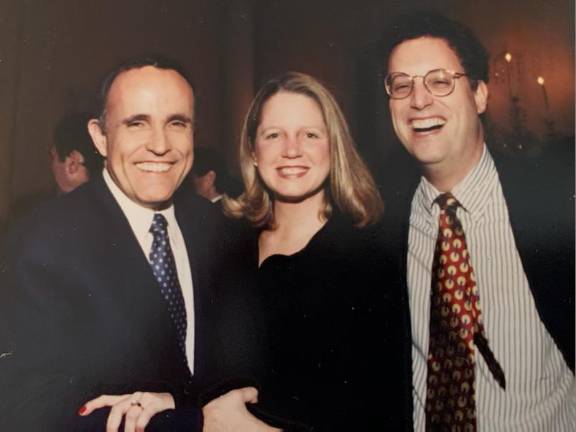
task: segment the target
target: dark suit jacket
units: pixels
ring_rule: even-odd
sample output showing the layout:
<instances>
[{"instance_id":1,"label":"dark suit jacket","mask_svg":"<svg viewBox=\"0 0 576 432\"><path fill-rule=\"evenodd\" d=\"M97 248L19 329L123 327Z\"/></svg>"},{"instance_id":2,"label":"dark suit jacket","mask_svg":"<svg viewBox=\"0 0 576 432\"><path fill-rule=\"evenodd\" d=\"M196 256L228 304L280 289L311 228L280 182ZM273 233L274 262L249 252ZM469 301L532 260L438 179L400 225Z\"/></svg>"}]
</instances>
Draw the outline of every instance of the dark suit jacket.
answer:
<instances>
[{"instance_id":1,"label":"dark suit jacket","mask_svg":"<svg viewBox=\"0 0 576 432\"><path fill-rule=\"evenodd\" d=\"M176 217L186 240L193 278L195 310L195 377L190 377L183 355L177 346L175 330L149 265L124 215L102 179L98 178L75 192L52 202L30 215L9 234L4 245L0 271L1 327L0 389L0 430L48 431L104 429L106 410L82 419L75 414L84 402L101 394L122 394L138 390L170 392L176 397L177 409L153 420L161 430L174 430L181 417L186 419L188 430L192 430L199 417L195 402L199 380L210 363L204 355L210 302L209 262L213 216L209 204L187 198L175 204Z\"/></svg>"},{"instance_id":2,"label":"dark suit jacket","mask_svg":"<svg viewBox=\"0 0 576 432\"><path fill-rule=\"evenodd\" d=\"M505 156L492 152L508 208L510 221L515 240L540 318L562 353L570 369L574 372L574 343L575 339L574 296L574 154L572 150L550 153L531 160ZM384 227L384 235L390 249L397 251L398 282L406 289L406 263L411 200L421 176L413 162L408 161L408 155L398 155L385 177L380 180L387 212Z\"/></svg>"}]
</instances>

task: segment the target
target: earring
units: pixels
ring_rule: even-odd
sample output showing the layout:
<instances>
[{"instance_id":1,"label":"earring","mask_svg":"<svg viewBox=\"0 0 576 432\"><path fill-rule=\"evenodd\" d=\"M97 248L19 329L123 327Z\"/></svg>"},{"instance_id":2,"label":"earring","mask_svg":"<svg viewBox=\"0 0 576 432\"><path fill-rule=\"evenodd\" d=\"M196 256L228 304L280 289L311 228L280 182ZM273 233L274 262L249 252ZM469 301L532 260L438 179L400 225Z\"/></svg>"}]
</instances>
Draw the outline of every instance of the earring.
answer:
<instances>
[{"instance_id":1,"label":"earring","mask_svg":"<svg viewBox=\"0 0 576 432\"><path fill-rule=\"evenodd\" d=\"M258 166L258 163L254 158L253 162L253 166L256 167Z\"/></svg>"}]
</instances>

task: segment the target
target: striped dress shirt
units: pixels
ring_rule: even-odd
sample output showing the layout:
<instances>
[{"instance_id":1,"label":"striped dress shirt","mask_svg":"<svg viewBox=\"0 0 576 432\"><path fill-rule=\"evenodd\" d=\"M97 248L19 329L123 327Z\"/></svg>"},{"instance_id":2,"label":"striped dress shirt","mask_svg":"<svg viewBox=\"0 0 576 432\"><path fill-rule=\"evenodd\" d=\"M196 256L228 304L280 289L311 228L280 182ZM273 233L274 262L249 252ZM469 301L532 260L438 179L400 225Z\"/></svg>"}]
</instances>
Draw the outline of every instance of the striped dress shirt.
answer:
<instances>
[{"instance_id":1,"label":"striped dress shirt","mask_svg":"<svg viewBox=\"0 0 576 432\"><path fill-rule=\"evenodd\" d=\"M491 374L483 358L476 348L476 390L478 431L576 431L576 382L561 353L539 317L513 236L505 200L493 160L486 147L480 161L470 173L451 191L461 205L456 211L465 231L470 257L477 281L482 316L489 345L503 369L506 377L506 391L502 390ZM433 202L440 193L423 177L413 197L411 205L407 275L411 315L412 335L414 419L415 431L425 431L426 378L429 331L431 272L438 227L439 206Z\"/></svg>"}]
</instances>

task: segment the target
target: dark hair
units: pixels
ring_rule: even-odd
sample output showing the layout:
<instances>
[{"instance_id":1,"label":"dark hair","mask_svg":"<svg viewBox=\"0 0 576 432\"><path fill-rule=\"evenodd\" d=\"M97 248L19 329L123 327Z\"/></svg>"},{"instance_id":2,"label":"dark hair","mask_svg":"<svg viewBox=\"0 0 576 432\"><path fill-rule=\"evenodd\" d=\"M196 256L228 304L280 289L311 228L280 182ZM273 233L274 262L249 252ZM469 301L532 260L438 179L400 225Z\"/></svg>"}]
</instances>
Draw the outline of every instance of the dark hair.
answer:
<instances>
[{"instance_id":1,"label":"dark hair","mask_svg":"<svg viewBox=\"0 0 576 432\"><path fill-rule=\"evenodd\" d=\"M459 22L453 20L434 12L417 12L401 16L385 30L380 46L380 50L384 75L386 75L390 56L395 47L405 41L425 37L439 38L446 41L458 57L474 88L476 82L481 80L487 83L489 79L489 56L484 46L474 34L470 28Z\"/></svg>"},{"instance_id":2,"label":"dark hair","mask_svg":"<svg viewBox=\"0 0 576 432\"><path fill-rule=\"evenodd\" d=\"M88 122L93 116L86 112L70 113L62 118L58 123L55 129L53 137L54 144L53 147L60 161L64 161L74 150L78 151L84 158L84 164L91 176L101 170L103 165L103 159L96 149L88 132L87 127Z\"/></svg>"},{"instance_id":3,"label":"dark hair","mask_svg":"<svg viewBox=\"0 0 576 432\"><path fill-rule=\"evenodd\" d=\"M106 106L108 95L113 83L118 76L123 73L135 69L139 69L147 66L151 66L160 69L169 70L173 70L183 77L193 90L194 88L191 78L185 68L178 62L170 58L160 55L153 54L141 56L131 59L120 64L110 71L103 80L99 90L98 105L99 109L98 116L102 124L105 125L106 110Z\"/></svg>"}]
</instances>

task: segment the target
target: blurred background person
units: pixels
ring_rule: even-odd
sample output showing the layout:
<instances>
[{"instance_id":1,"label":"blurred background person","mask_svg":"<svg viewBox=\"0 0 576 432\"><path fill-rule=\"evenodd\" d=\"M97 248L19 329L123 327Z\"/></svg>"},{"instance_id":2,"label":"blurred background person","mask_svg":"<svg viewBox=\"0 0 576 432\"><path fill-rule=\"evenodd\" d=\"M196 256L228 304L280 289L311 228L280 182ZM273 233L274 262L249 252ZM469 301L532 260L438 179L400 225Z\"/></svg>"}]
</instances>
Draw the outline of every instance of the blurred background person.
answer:
<instances>
[{"instance_id":1,"label":"blurred background person","mask_svg":"<svg viewBox=\"0 0 576 432\"><path fill-rule=\"evenodd\" d=\"M47 192L43 191L22 196L16 200L12 206L9 220L11 224L47 200L70 192L88 181L95 175L101 172L103 165L103 159L98 153L92 142L87 130L87 124L91 114L82 112L68 113L57 124L54 130L52 143L49 148L49 164L54 183L54 190Z\"/></svg>"},{"instance_id":2,"label":"blurred background person","mask_svg":"<svg viewBox=\"0 0 576 432\"><path fill-rule=\"evenodd\" d=\"M383 207L372 178L356 150L343 115L334 98L320 83L310 76L291 72L269 81L258 92L245 119L240 150L240 161L245 191L237 200L225 199L227 213L249 222L251 229L230 248L241 263L235 267L229 264L225 276L233 283L223 283L220 326L213 339L222 345L220 359L226 366L253 358L255 364L247 366L259 392L245 387L230 392L204 406L205 432L225 430L268 430L272 427L290 430L338 431L369 430L380 423L396 431L410 427L410 343L406 299L387 287L386 258L380 251L373 226L379 220ZM241 288L232 282L247 278L252 281ZM240 277L235 269L246 272Z\"/></svg>"},{"instance_id":3,"label":"blurred background person","mask_svg":"<svg viewBox=\"0 0 576 432\"><path fill-rule=\"evenodd\" d=\"M58 194L68 193L85 183L94 175L102 171L103 160L94 146L88 133L87 126L88 120L92 117L87 113L73 113L63 118L56 127L54 135L54 145L50 148L51 168Z\"/></svg>"},{"instance_id":4,"label":"blurred background person","mask_svg":"<svg viewBox=\"0 0 576 432\"><path fill-rule=\"evenodd\" d=\"M234 197L238 195L241 191L241 187L236 180L229 175L224 159L219 151L211 148L201 147L197 147L194 152L194 164L188 178L197 194L209 200L213 203L220 202L224 194Z\"/></svg>"}]
</instances>

